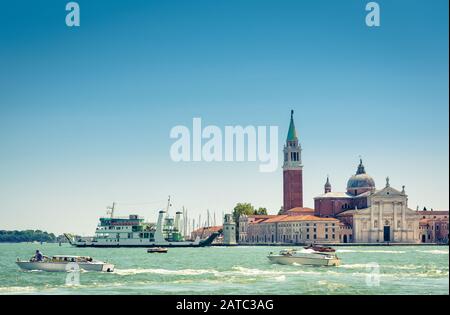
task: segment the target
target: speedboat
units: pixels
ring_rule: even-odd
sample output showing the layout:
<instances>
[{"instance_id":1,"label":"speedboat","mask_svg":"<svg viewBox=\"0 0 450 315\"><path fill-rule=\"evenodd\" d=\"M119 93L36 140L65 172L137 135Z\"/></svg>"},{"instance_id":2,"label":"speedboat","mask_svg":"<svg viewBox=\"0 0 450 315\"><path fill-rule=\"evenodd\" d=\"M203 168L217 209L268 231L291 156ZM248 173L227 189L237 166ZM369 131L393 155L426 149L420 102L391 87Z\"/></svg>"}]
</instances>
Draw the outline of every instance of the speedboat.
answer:
<instances>
[{"instance_id":1,"label":"speedboat","mask_svg":"<svg viewBox=\"0 0 450 315\"><path fill-rule=\"evenodd\" d=\"M268 258L271 262L281 264L287 265L294 264L304 265L323 266L340 266L340 260L334 252L319 252L312 249L303 249L299 250L291 249L281 250L278 254L269 253Z\"/></svg>"},{"instance_id":2,"label":"speedboat","mask_svg":"<svg viewBox=\"0 0 450 315\"><path fill-rule=\"evenodd\" d=\"M167 248L157 247L152 247L154 248L149 248L147 251L147 253L167 253L168 251L168 249Z\"/></svg>"},{"instance_id":3,"label":"speedboat","mask_svg":"<svg viewBox=\"0 0 450 315\"><path fill-rule=\"evenodd\" d=\"M43 259L38 261L34 257L27 261L23 260L17 259L16 263L21 269L26 270L37 270L53 272L61 272L76 271L81 269L87 271L114 272L114 265L101 261L95 260L88 256L76 256L56 255L51 257L43 256Z\"/></svg>"}]
</instances>

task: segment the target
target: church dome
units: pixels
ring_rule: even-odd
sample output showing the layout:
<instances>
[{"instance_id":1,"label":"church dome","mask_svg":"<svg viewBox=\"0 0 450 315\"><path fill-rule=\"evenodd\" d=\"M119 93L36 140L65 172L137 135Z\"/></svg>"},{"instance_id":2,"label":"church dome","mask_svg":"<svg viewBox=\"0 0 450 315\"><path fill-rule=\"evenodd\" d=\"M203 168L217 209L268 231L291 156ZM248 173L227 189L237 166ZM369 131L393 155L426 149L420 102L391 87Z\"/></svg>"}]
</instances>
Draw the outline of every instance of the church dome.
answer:
<instances>
[{"instance_id":1,"label":"church dome","mask_svg":"<svg viewBox=\"0 0 450 315\"><path fill-rule=\"evenodd\" d=\"M357 171L355 175L351 176L347 183L347 192L352 195L358 195L367 191L371 191L375 189L375 183L373 179L370 175L366 174L365 169L362 163L361 159Z\"/></svg>"}]
</instances>

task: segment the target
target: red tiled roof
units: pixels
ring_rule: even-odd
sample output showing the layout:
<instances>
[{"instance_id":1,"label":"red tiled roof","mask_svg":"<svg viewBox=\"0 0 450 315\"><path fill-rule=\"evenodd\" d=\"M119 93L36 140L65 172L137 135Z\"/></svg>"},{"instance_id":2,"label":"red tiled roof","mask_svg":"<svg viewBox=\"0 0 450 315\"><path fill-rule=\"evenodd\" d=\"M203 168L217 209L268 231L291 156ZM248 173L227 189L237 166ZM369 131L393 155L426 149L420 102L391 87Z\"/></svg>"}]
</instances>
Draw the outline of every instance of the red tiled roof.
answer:
<instances>
[{"instance_id":1,"label":"red tiled roof","mask_svg":"<svg viewBox=\"0 0 450 315\"><path fill-rule=\"evenodd\" d=\"M337 222L340 221L334 218L329 218L319 217L312 215L302 215L300 216L289 216L280 220L281 222L296 221L330 221Z\"/></svg>"},{"instance_id":2,"label":"red tiled roof","mask_svg":"<svg viewBox=\"0 0 450 315\"><path fill-rule=\"evenodd\" d=\"M278 215L248 215L249 218L261 219L265 219L277 216Z\"/></svg>"},{"instance_id":3,"label":"red tiled roof","mask_svg":"<svg viewBox=\"0 0 450 315\"><path fill-rule=\"evenodd\" d=\"M263 223L271 223L282 222L303 221L325 221L334 222L338 222L340 221L334 218L324 218L311 215L298 215L294 216L290 215L278 215L278 216L265 220L259 222L255 222L256 224Z\"/></svg>"},{"instance_id":4,"label":"red tiled roof","mask_svg":"<svg viewBox=\"0 0 450 315\"><path fill-rule=\"evenodd\" d=\"M288 212L314 212L315 210L311 208L305 207L297 207L293 208L287 211Z\"/></svg>"},{"instance_id":5,"label":"red tiled roof","mask_svg":"<svg viewBox=\"0 0 450 315\"><path fill-rule=\"evenodd\" d=\"M429 210L427 211L415 211L419 214L424 215L449 215L449 211L444 211L438 210L440 211L432 210L434 211Z\"/></svg>"},{"instance_id":6,"label":"red tiled roof","mask_svg":"<svg viewBox=\"0 0 450 315\"><path fill-rule=\"evenodd\" d=\"M276 216L275 216L269 219L264 221L264 223L269 223L278 222L283 218L285 218L289 216L287 215L278 215Z\"/></svg>"}]
</instances>

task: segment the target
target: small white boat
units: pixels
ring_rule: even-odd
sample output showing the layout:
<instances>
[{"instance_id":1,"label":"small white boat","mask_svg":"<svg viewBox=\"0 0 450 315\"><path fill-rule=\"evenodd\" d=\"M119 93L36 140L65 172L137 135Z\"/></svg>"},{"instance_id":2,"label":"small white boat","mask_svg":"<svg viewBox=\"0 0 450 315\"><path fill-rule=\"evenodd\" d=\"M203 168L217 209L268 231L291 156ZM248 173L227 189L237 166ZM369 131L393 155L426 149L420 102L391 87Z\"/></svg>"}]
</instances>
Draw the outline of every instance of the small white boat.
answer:
<instances>
[{"instance_id":1,"label":"small white boat","mask_svg":"<svg viewBox=\"0 0 450 315\"><path fill-rule=\"evenodd\" d=\"M293 264L305 265L324 266L340 266L340 260L334 252L320 252L309 249L296 250L292 249L286 249L288 250L283 250L278 254L270 253L268 257L270 261L275 263L288 265Z\"/></svg>"},{"instance_id":2,"label":"small white boat","mask_svg":"<svg viewBox=\"0 0 450 315\"><path fill-rule=\"evenodd\" d=\"M16 263L21 269L26 270L37 270L53 272L65 272L81 270L89 271L112 272L114 271L114 265L101 261L95 260L88 256L76 256L56 255L50 257L44 256L43 261L38 261L32 258L28 261L21 260L17 259Z\"/></svg>"},{"instance_id":3,"label":"small white boat","mask_svg":"<svg viewBox=\"0 0 450 315\"><path fill-rule=\"evenodd\" d=\"M167 253L168 251L168 249L167 248L159 247L155 247L147 249L147 253Z\"/></svg>"}]
</instances>

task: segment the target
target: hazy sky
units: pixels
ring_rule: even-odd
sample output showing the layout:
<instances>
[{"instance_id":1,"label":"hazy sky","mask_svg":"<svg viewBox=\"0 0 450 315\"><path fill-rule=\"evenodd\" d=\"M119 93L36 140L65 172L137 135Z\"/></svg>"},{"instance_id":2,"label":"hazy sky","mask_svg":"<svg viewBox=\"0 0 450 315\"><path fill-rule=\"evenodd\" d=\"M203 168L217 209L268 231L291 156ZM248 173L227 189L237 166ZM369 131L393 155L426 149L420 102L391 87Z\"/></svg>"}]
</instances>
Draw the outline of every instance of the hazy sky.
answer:
<instances>
[{"instance_id":1,"label":"hazy sky","mask_svg":"<svg viewBox=\"0 0 450 315\"><path fill-rule=\"evenodd\" d=\"M81 26L72 30L65 25L65 0L29 1L2 1L0 13L0 229L43 229L55 232L93 233L99 216L104 215L106 206L114 201L119 203L117 214L139 213L152 221L170 193L175 210L184 205L196 217L207 209L218 214L230 211L237 202L250 202L277 212L282 203L282 177L281 162L276 173L260 173L255 162L196 162L176 163L170 160L169 149L174 140L169 138L170 129L179 124L191 126L193 117L201 117L204 124L212 124L222 128L226 125L279 125L280 158L289 122L290 109L295 109L295 121L303 150L305 206L313 207L313 197L321 194L328 173L334 191L344 191L347 180L356 170L359 154L363 157L367 172L374 177L378 188L383 188L386 175L394 188L406 185L410 208L424 207L447 210L449 206L448 35L448 0L405 0L381 1L381 28L374 29L365 26L365 1L305 0L260 0L120 1L80 0Z\"/></svg>"}]
</instances>

